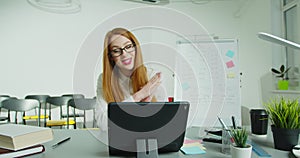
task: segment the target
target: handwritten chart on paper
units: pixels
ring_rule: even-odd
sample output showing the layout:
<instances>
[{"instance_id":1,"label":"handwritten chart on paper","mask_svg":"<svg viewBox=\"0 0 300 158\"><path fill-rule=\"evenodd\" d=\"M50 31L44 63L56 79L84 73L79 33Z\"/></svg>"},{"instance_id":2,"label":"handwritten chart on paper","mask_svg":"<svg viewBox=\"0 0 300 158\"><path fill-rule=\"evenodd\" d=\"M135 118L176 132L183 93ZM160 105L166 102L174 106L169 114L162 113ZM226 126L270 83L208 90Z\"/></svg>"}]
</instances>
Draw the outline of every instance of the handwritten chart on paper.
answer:
<instances>
[{"instance_id":1,"label":"handwritten chart on paper","mask_svg":"<svg viewBox=\"0 0 300 158\"><path fill-rule=\"evenodd\" d=\"M238 44L237 40L229 40L202 41L192 42L178 42L177 44L180 55L177 58L175 68L176 72L175 77L175 100L185 100L189 101L191 105L190 109L188 125L191 126L205 126L209 127L214 126L221 126L217 120L217 116L220 116L226 124L231 125L231 116L235 116L239 126L241 121L240 81L238 58Z\"/></svg>"}]
</instances>

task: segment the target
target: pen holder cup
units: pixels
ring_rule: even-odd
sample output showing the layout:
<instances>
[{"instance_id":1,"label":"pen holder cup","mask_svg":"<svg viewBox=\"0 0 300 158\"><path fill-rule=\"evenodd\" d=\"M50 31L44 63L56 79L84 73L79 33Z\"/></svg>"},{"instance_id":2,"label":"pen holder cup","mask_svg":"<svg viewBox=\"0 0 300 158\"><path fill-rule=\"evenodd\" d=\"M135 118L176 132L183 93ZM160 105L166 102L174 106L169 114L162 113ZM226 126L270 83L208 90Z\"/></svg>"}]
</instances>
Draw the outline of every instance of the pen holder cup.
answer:
<instances>
[{"instance_id":1,"label":"pen holder cup","mask_svg":"<svg viewBox=\"0 0 300 158\"><path fill-rule=\"evenodd\" d=\"M265 135L267 134L268 126L268 115L266 111L267 110L261 109L252 109L250 110L251 124L251 130L252 134L261 135Z\"/></svg>"},{"instance_id":2,"label":"pen holder cup","mask_svg":"<svg viewBox=\"0 0 300 158\"><path fill-rule=\"evenodd\" d=\"M221 151L223 154L230 155L231 153L230 149L231 150L230 144L231 146L231 137L230 133L229 135L230 131L229 129L223 129L222 132L222 147Z\"/></svg>"}]
</instances>

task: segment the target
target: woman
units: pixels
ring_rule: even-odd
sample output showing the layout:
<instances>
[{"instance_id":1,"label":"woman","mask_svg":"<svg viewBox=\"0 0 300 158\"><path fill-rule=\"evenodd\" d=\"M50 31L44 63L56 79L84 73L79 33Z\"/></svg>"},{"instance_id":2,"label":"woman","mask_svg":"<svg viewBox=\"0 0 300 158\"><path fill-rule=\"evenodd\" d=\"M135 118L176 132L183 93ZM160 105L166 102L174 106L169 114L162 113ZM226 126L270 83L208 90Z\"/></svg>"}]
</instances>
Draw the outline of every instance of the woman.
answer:
<instances>
[{"instance_id":1,"label":"woman","mask_svg":"<svg viewBox=\"0 0 300 158\"><path fill-rule=\"evenodd\" d=\"M157 100L154 94L161 82L161 73L156 73L149 81L148 78L147 68L144 66L141 51L140 45L136 38L132 33L127 30L123 28L116 28L107 33L104 40L103 63L103 73L99 76L97 86L97 98L99 102L99 105L97 109L96 117L98 126L103 130L107 130L107 103L112 102L154 102Z\"/></svg>"}]
</instances>

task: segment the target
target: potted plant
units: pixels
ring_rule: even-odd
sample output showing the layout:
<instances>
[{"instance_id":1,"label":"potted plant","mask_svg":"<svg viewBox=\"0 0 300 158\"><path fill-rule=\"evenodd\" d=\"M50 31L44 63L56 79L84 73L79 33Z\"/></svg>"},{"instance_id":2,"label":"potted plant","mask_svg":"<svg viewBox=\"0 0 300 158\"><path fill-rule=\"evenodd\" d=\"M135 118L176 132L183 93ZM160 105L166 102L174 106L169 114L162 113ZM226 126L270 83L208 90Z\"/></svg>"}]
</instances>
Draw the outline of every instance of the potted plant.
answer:
<instances>
[{"instance_id":1,"label":"potted plant","mask_svg":"<svg viewBox=\"0 0 300 158\"><path fill-rule=\"evenodd\" d=\"M281 90L288 90L289 81L288 80L287 74L290 69L290 67L289 67L286 69L284 65L281 65L279 70L275 69L276 68L271 68L272 73L276 75L277 78L279 78L277 85L278 85L278 89Z\"/></svg>"},{"instance_id":2,"label":"potted plant","mask_svg":"<svg viewBox=\"0 0 300 158\"><path fill-rule=\"evenodd\" d=\"M231 146L231 152L232 158L250 158L251 156L252 151L252 147L251 145L246 143L248 136L248 135L245 128L241 128L243 129L232 129L231 132L232 138L234 139L234 143Z\"/></svg>"},{"instance_id":3,"label":"potted plant","mask_svg":"<svg viewBox=\"0 0 300 158\"><path fill-rule=\"evenodd\" d=\"M300 109L298 101L298 99L291 99L283 97L279 97L281 98L274 98L272 99L264 105L269 116L272 124L271 127L273 134L274 145L276 149L284 150L289 151L296 145L298 144L300 124L300 119L299 121L300 113Z\"/></svg>"}]
</instances>

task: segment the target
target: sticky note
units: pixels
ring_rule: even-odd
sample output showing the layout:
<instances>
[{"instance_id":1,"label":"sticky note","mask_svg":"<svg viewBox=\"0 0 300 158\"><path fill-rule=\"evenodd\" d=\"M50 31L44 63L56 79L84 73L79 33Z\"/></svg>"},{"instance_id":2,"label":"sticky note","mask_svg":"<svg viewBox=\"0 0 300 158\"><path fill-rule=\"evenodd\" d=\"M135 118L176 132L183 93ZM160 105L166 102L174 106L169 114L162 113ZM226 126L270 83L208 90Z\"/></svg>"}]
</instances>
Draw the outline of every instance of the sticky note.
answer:
<instances>
[{"instance_id":1,"label":"sticky note","mask_svg":"<svg viewBox=\"0 0 300 158\"><path fill-rule=\"evenodd\" d=\"M228 62L226 62L226 64L227 68L231 68L235 66L232 60Z\"/></svg>"},{"instance_id":2,"label":"sticky note","mask_svg":"<svg viewBox=\"0 0 300 158\"><path fill-rule=\"evenodd\" d=\"M227 78L235 78L235 73L227 73Z\"/></svg>"},{"instance_id":3,"label":"sticky note","mask_svg":"<svg viewBox=\"0 0 300 158\"><path fill-rule=\"evenodd\" d=\"M181 147L181 149L180 150L185 154L189 154L187 155L194 154L205 154L206 152L200 148L196 146L192 146L194 147Z\"/></svg>"},{"instance_id":4,"label":"sticky note","mask_svg":"<svg viewBox=\"0 0 300 158\"><path fill-rule=\"evenodd\" d=\"M185 139L184 142L184 144L194 143L197 142L202 143L202 140L201 139L195 140L189 139Z\"/></svg>"},{"instance_id":5,"label":"sticky note","mask_svg":"<svg viewBox=\"0 0 300 158\"><path fill-rule=\"evenodd\" d=\"M184 90L188 90L190 87L188 83L186 82L182 84L182 89Z\"/></svg>"},{"instance_id":6,"label":"sticky note","mask_svg":"<svg viewBox=\"0 0 300 158\"><path fill-rule=\"evenodd\" d=\"M200 148L200 149L204 150L207 149L203 146L204 145L198 142L194 142L196 143L183 144L182 148L183 147L195 147L195 146Z\"/></svg>"},{"instance_id":7,"label":"sticky note","mask_svg":"<svg viewBox=\"0 0 300 158\"><path fill-rule=\"evenodd\" d=\"M227 56L231 58L233 58L234 54L234 52L230 50L229 49L226 53L226 57Z\"/></svg>"}]
</instances>

